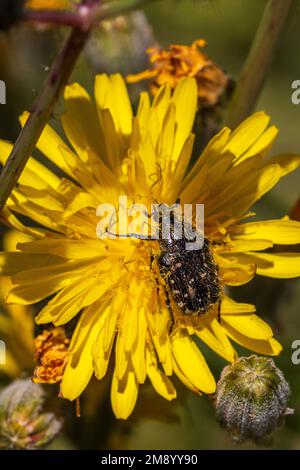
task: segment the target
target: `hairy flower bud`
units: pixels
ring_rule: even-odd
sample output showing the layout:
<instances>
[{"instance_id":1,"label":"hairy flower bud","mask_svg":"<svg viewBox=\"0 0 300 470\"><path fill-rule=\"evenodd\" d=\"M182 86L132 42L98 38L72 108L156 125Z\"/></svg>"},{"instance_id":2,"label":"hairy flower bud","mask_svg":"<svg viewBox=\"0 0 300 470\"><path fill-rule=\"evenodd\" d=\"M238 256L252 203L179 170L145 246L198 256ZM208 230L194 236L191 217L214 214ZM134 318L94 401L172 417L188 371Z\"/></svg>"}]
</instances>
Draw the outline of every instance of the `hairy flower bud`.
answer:
<instances>
[{"instance_id":1,"label":"hairy flower bud","mask_svg":"<svg viewBox=\"0 0 300 470\"><path fill-rule=\"evenodd\" d=\"M264 439L272 433L281 422L284 415L293 413L287 408L287 404L290 393L290 388L288 383L285 379L281 370L276 367L274 362L271 358L253 356L239 358L236 362L224 368L217 386L215 401L216 415L221 424L229 430L234 440L240 442L250 438L259 444Z\"/></svg>"},{"instance_id":2,"label":"hairy flower bud","mask_svg":"<svg viewBox=\"0 0 300 470\"><path fill-rule=\"evenodd\" d=\"M61 422L55 417L53 413L42 413L45 398L42 386L32 383L30 379L20 379L15 381L0 392L0 449L31 450L43 447L49 443L59 432L61 428Z\"/></svg>"},{"instance_id":3,"label":"hairy flower bud","mask_svg":"<svg viewBox=\"0 0 300 470\"><path fill-rule=\"evenodd\" d=\"M137 73L141 68L145 68L148 62L147 58L146 49L154 45L155 43L153 32L145 14L141 11L136 11L124 16L119 16L110 20L103 21L97 28L95 28L85 50L86 56L92 68L98 73L102 72L109 73L120 73L124 74L133 73Z\"/></svg>"}]
</instances>

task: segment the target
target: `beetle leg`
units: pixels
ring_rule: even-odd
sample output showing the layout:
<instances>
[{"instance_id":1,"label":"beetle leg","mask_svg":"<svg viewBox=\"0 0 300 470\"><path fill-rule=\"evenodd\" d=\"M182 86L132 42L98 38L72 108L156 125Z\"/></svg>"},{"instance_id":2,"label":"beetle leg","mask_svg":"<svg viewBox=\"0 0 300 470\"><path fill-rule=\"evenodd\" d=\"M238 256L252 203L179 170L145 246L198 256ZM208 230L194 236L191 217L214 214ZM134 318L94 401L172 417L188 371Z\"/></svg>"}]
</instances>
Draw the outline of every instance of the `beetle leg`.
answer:
<instances>
[{"instance_id":1,"label":"beetle leg","mask_svg":"<svg viewBox=\"0 0 300 470\"><path fill-rule=\"evenodd\" d=\"M217 315L218 319L218 322L221 323L221 300L219 300L218 305L218 311Z\"/></svg>"},{"instance_id":2,"label":"beetle leg","mask_svg":"<svg viewBox=\"0 0 300 470\"><path fill-rule=\"evenodd\" d=\"M173 310L169 293L167 287L165 287L166 301L166 305L170 314L170 320L169 335L171 334L175 325L174 313Z\"/></svg>"}]
</instances>

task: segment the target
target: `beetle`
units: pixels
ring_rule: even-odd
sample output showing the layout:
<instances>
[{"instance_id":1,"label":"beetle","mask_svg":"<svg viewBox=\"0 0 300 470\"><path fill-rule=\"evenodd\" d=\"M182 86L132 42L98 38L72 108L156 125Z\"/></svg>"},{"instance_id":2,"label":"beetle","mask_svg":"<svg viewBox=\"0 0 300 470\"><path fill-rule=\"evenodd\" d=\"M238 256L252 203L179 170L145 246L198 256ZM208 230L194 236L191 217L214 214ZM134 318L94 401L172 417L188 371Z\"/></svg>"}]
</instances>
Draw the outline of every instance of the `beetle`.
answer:
<instances>
[{"instance_id":1,"label":"beetle","mask_svg":"<svg viewBox=\"0 0 300 470\"><path fill-rule=\"evenodd\" d=\"M183 315L192 315L196 316L207 313L215 304L219 303L222 290L219 276L218 267L214 261L209 240L205 237L202 248L195 250L186 250L186 238L175 240L171 233L169 240L159 240L161 253L157 260L160 273L165 280L166 287L170 296L180 310ZM170 302L168 298L168 307L170 307Z\"/></svg>"},{"instance_id":2,"label":"beetle","mask_svg":"<svg viewBox=\"0 0 300 470\"><path fill-rule=\"evenodd\" d=\"M155 214L154 220L158 223L158 235L157 239L160 247L160 254L155 257L152 254L150 258L151 269L155 270L155 264L157 265L159 273L164 282L166 297L166 304L171 315L172 323L174 323L174 311L172 303L176 306L181 314L185 316L196 316L203 315L209 312L216 304L218 308L218 319L220 323L220 308L222 293L222 286L219 274L219 269L213 257L212 248L212 242L204 236L202 245L196 249L188 249L187 245L194 242L195 237L186 236L184 230L182 236L178 238L178 224L184 224L182 220L178 221L174 213L168 209L170 214ZM144 240L152 240L152 238L147 236L130 233L126 235L118 235L119 238L124 237L138 238ZM169 228L167 237L162 236L165 217L168 217ZM159 290L161 283L156 275L157 286ZM181 201L177 200L176 205ZM159 207L167 207L163 205Z\"/></svg>"}]
</instances>

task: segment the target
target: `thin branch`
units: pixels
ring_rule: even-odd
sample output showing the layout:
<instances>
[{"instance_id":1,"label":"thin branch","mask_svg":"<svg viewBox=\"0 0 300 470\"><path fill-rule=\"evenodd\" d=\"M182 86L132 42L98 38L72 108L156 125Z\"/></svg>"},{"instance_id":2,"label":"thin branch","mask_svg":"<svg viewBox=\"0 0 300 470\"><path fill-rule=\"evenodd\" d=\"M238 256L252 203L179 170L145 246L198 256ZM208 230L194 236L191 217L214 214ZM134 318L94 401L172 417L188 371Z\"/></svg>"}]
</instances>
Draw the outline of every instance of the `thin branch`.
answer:
<instances>
[{"instance_id":1,"label":"thin branch","mask_svg":"<svg viewBox=\"0 0 300 470\"><path fill-rule=\"evenodd\" d=\"M67 26L78 28L82 28L83 20L80 14L73 12L57 10L34 10L28 9L23 12L22 21L27 21L35 23L43 24L47 24Z\"/></svg>"},{"instance_id":2,"label":"thin branch","mask_svg":"<svg viewBox=\"0 0 300 470\"><path fill-rule=\"evenodd\" d=\"M79 55L84 45L89 33L80 30L74 29L69 36L55 60L43 87L37 99L32 112L24 127L20 133L15 143L11 153L2 171L0 179L0 209L3 207L25 166L29 157L34 149L37 142L53 110L55 104L73 69Z\"/></svg>"},{"instance_id":3,"label":"thin branch","mask_svg":"<svg viewBox=\"0 0 300 470\"><path fill-rule=\"evenodd\" d=\"M105 19L124 14L129 11L140 8L146 4L157 0L116 0L109 3L92 7L85 5L80 5L77 7L77 11L73 12L57 10L38 10L26 9L23 14L22 20L36 23L68 26L83 29L88 29Z\"/></svg>"},{"instance_id":4,"label":"thin branch","mask_svg":"<svg viewBox=\"0 0 300 470\"><path fill-rule=\"evenodd\" d=\"M268 0L265 10L249 53L237 83L237 85L228 109L227 124L229 127L234 128L255 109L256 104L262 89L276 49L282 31L294 0Z\"/></svg>"},{"instance_id":5,"label":"thin branch","mask_svg":"<svg viewBox=\"0 0 300 470\"><path fill-rule=\"evenodd\" d=\"M37 99L29 118L17 139L10 155L2 171L0 178L0 210L2 209L18 180L27 162L29 157L32 153L61 93L69 78L77 60L89 36L91 30L95 23L129 11L155 0L123 0L113 2L101 6L91 7L90 11L87 5L83 5L79 6L77 11L82 20L77 24L72 24L73 28L61 50L58 54L51 68L48 76Z\"/></svg>"}]
</instances>

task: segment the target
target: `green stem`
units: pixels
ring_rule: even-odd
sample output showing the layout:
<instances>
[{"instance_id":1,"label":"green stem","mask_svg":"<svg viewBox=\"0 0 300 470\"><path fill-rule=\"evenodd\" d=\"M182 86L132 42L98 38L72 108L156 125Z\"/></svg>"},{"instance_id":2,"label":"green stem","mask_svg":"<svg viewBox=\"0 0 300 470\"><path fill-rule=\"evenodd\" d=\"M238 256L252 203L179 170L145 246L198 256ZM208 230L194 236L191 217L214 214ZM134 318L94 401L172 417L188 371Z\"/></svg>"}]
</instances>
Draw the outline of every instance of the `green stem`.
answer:
<instances>
[{"instance_id":1,"label":"green stem","mask_svg":"<svg viewBox=\"0 0 300 470\"><path fill-rule=\"evenodd\" d=\"M27 162L29 157L32 153L41 134L51 114L63 88L64 88L69 78L77 60L90 34L92 27L98 22L129 11L136 8L140 7L144 4L155 0L122 0L94 7L84 18L83 22L74 26L61 50L58 54L51 68L48 76L37 99L29 118L17 139L10 155L2 171L0 178L0 210L2 209L16 184Z\"/></svg>"},{"instance_id":2,"label":"green stem","mask_svg":"<svg viewBox=\"0 0 300 470\"><path fill-rule=\"evenodd\" d=\"M29 118L20 133L16 141L9 157L2 171L0 179L0 208L1 210L14 187L26 164L29 157L34 149L39 138L54 108L54 106L73 69L77 59L84 45L89 33L85 31L74 29L70 34L54 62L42 89L37 99Z\"/></svg>"},{"instance_id":3,"label":"green stem","mask_svg":"<svg viewBox=\"0 0 300 470\"><path fill-rule=\"evenodd\" d=\"M294 0L268 0L266 7L248 56L242 70L239 78L230 104L228 109L227 120L227 125L234 129L239 123L253 112L262 89L276 49L277 44Z\"/></svg>"}]
</instances>

